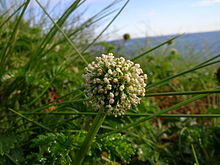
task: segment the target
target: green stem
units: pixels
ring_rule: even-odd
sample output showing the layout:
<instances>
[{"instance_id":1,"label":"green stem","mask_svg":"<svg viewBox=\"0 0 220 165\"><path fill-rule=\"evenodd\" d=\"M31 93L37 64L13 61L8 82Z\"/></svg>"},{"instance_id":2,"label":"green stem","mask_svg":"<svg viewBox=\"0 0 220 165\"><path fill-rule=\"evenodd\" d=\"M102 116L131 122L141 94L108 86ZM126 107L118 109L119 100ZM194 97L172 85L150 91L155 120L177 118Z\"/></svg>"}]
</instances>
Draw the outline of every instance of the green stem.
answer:
<instances>
[{"instance_id":1,"label":"green stem","mask_svg":"<svg viewBox=\"0 0 220 165\"><path fill-rule=\"evenodd\" d=\"M31 122L40 127L50 132L52 132L52 130L51 130L45 126L27 117L14 110L10 108L8 110L12 111L12 112L21 117L25 119L30 122Z\"/></svg>"},{"instance_id":2,"label":"green stem","mask_svg":"<svg viewBox=\"0 0 220 165\"><path fill-rule=\"evenodd\" d=\"M25 115L81 115L79 116L84 115L97 115L97 112L20 112L20 114ZM176 117L174 118L179 117L193 117L197 118L201 117L202 118L207 117L207 118L211 117L216 118L220 117L220 114L216 114L218 113L214 114L161 114L157 116L160 117ZM146 116L150 116L153 114L147 113L133 113L127 112L123 115L126 116L139 117ZM12 114L6 114L9 116L14 115Z\"/></svg>"},{"instance_id":3,"label":"green stem","mask_svg":"<svg viewBox=\"0 0 220 165\"><path fill-rule=\"evenodd\" d=\"M109 27L115 20L117 18L127 5L130 0L127 0L120 10L119 11L114 17L107 25L100 33L86 48L81 52L84 52L90 48L100 37Z\"/></svg>"},{"instance_id":4,"label":"green stem","mask_svg":"<svg viewBox=\"0 0 220 165\"><path fill-rule=\"evenodd\" d=\"M154 47L149 50L148 50L145 52L144 52L137 56L130 60L133 61L134 61L149 53L159 48L164 45L165 45L174 40L178 38L184 34L179 34L181 35L178 35L160 44Z\"/></svg>"},{"instance_id":5,"label":"green stem","mask_svg":"<svg viewBox=\"0 0 220 165\"><path fill-rule=\"evenodd\" d=\"M12 162L16 165L20 165L15 159L14 161L14 157L13 159L9 154L5 153L5 154L11 161Z\"/></svg>"},{"instance_id":6,"label":"green stem","mask_svg":"<svg viewBox=\"0 0 220 165\"><path fill-rule=\"evenodd\" d=\"M23 6L24 6L26 2L25 2L17 8L10 16L7 16L9 17L4 20L3 21L0 26L0 30L5 24L6 23L20 10ZM3 18L3 17L2 16L2 18Z\"/></svg>"},{"instance_id":7,"label":"green stem","mask_svg":"<svg viewBox=\"0 0 220 165\"><path fill-rule=\"evenodd\" d=\"M183 75L189 73L193 71L195 71L202 68L207 67L207 66L215 64L220 62L220 60L212 62L209 63L206 63L202 65L200 64L190 69L179 73L168 77L164 79L157 82L153 83L149 85L145 88L147 90L151 88L155 88L153 87L159 86L166 83L170 80Z\"/></svg>"},{"instance_id":8,"label":"green stem","mask_svg":"<svg viewBox=\"0 0 220 165\"><path fill-rule=\"evenodd\" d=\"M196 162L196 165L199 165L199 162L194 148L193 144L191 144L193 155Z\"/></svg>"},{"instance_id":9,"label":"green stem","mask_svg":"<svg viewBox=\"0 0 220 165\"><path fill-rule=\"evenodd\" d=\"M150 93L145 95L145 97L149 97L160 96L168 96L183 95L187 95L202 94L209 94L220 93L220 92L219 88L218 90L214 90L198 91L189 91L179 92L175 92L159 93Z\"/></svg>"},{"instance_id":10,"label":"green stem","mask_svg":"<svg viewBox=\"0 0 220 165\"><path fill-rule=\"evenodd\" d=\"M168 112L172 110L176 109L180 107L188 104L195 101L200 99L208 95L209 94L201 94L203 95L194 96L194 97L179 103L169 107L157 113L151 115L144 118L142 118L130 124L128 124L123 127L121 127L113 131L100 135L98 138L102 138L112 134L115 133L122 132L129 129L129 128L138 126L141 123L145 122L145 121L153 118Z\"/></svg>"},{"instance_id":11,"label":"green stem","mask_svg":"<svg viewBox=\"0 0 220 165\"><path fill-rule=\"evenodd\" d=\"M94 120L94 121L81 147L76 155L75 161L72 163L75 165L81 165L94 139L96 135L102 124L103 123L106 116L106 114L104 113L98 113L95 119ZM71 155L74 155L72 152Z\"/></svg>"},{"instance_id":12,"label":"green stem","mask_svg":"<svg viewBox=\"0 0 220 165\"><path fill-rule=\"evenodd\" d=\"M87 66L88 64L87 60L86 60L78 49L73 42L73 41L70 40L66 33L62 30L60 25L53 20L53 19L46 10L41 4L38 0L35 0L37 3L48 17L53 23L56 27L63 35L67 41L77 53L82 59ZM79 4L80 0L78 0L73 3L76 3L76 6Z\"/></svg>"},{"instance_id":13,"label":"green stem","mask_svg":"<svg viewBox=\"0 0 220 165\"><path fill-rule=\"evenodd\" d=\"M33 110L31 111L33 112L37 112L43 110L52 106L56 106L69 104L77 102L87 101L89 99L80 99L78 100L68 101L64 101L59 103L51 104L44 105Z\"/></svg>"},{"instance_id":14,"label":"green stem","mask_svg":"<svg viewBox=\"0 0 220 165\"><path fill-rule=\"evenodd\" d=\"M17 36L16 34L18 33L18 29L23 16L30 2L30 0L27 0L24 5L23 9L16 22L12 32L10 38L7 43L5 48L2 51L1 49L0 60L0 65L1 67L0 74L1 77L4 72L6 68L5 66L7 61L9 58L13 53L11 53L13 46L13 45L16 41L16 36Z\"/></svg>"},{"instance_id":15,"label":"green stem","mask_svg":"<svg viewBox=\"0 0 220 165\"><path fill-rule=\"evenodd\" d=\"M51 85L53 82L55 78L53 78L42 92L33 100L27 105L27 107L31 106L33 104L37 101L46 93L48 89Z\"/></svg>"}]
</instances>

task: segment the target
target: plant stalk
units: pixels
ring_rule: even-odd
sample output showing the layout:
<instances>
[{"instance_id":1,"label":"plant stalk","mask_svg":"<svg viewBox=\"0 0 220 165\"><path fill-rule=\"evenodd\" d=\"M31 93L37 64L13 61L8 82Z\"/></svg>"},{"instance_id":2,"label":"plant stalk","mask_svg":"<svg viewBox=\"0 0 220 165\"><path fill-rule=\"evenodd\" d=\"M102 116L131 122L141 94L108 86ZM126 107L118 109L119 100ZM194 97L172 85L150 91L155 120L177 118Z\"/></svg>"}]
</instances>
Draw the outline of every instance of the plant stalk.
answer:
<instances>
[{"instance_id":1,"label":"plant stalk","mask_svg":"<svg viewBox=\"0 0 220 165\"><path fill-rule=\"evenodd\" d=\"M75 160L73 160L73 164L76 165L81 165L91 145L96 135L102 124L103 123L106 116L106 114L104 113L99 112L96 116L92 125L84 141L79 150L76 154Z\"/></svg>"}]
</instances>

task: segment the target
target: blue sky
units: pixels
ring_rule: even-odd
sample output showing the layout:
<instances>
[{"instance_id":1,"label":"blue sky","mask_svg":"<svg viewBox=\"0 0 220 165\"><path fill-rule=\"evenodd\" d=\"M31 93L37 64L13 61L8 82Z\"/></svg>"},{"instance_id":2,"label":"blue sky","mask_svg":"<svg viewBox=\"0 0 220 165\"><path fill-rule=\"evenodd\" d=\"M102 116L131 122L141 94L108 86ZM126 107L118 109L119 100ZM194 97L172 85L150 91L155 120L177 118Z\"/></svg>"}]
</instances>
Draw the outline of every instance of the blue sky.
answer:
<instances>
[{"instance_id":1,"label":"blue sky","mask_svg":"<svg viewBox=\"0 0 220 165\"><path fill-rule=\"evenodd\" d=\"M161 35L181 33L208 31L220 30L220 0L130 0L130 1L124 10L121 14L111 26L106 33L107 39L116 39L121 37L125 33L129 33L133 37L139 37ZM91 16L91 14L97 12L101 9L113 1L111 0L88 0L81 9L82 10L88 7L86 12L84 16L87 17ZM97 28L97 33L110 21L110 17L108 20L101 22L99 28ZM63 6L67 6L71 0L64 0L59 4L63 4ZM116 6L116 8L122 6L125 0ZM59 0L51 0L54 4Z\"/></svg>"}]
</instances>

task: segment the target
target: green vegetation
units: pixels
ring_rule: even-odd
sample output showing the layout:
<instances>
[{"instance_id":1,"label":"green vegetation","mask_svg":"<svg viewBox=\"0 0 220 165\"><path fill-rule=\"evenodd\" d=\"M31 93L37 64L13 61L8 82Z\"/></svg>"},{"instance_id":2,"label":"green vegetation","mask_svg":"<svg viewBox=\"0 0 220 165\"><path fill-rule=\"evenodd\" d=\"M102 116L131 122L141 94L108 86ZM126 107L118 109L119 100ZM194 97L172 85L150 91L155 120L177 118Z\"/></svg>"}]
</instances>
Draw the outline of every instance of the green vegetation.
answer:
<instances>
[{"instance_id":1,"label":"green vegetation","mask_svg":"<svg viewBox=\"0 0 220 165\"><path fill-rule=\"evenodd\" d=\"M105 116L103 123L99 123L100 127L97 134L91 142L91 147L84 149L79 148L84 144L94 119L99 114L92 107L84 91L82 75L87 64L94 60L95 56L102 55L97 47L102 46L104 55L111 52L118 57L122 56L126 57L126 51L124 47L117 48L106 42L99 42L100 37L127 5L128 1L114 2L86 20L82 19L83 14L76 15L77 9L84 5L84 1L76 0L57 18L53 18L41 4L36 0L41 9L41 19L35 17L36 24L31 21L32 17L28 13L29 0L25 0L21 3L15 2L11 7L6 1L0 2L0 118L0 165L37 165L46 164L62 165L73 164L81 152L85 152L84 164L96 164L111 165L126 164L137 165L141 164L174 165L190 164L205 165L209 164L216 165L220 163L220 112L219 81L220 69L218 69L219 55L202 62L190 61L179 54L178 50L171 48L170 44L177 38L182 36L177 36L153 48L148 47L140 50L139 55L130 60L140 64L143 70L148 76L146 91L146 96L142 98L141 103L127 112L124 116L115 117L110 115ZM94 35L95 27L99 25L99 21L109 16L113 17L101 33ZM127 33L126 40L127 40L131 37Z\"/></svg>"}]
</instances>

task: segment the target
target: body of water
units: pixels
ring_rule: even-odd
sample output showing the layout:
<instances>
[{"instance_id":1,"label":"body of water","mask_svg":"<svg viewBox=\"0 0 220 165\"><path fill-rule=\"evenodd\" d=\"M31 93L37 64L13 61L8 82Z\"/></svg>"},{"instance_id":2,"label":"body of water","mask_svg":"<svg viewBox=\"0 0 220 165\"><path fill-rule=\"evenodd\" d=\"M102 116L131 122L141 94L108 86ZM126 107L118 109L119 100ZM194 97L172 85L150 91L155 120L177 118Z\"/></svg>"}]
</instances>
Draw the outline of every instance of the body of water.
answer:
<instances>
[{"instance_id":1,"label":"body of water","mask_svg":"<svg viewBox=\"0 0 220 165\"><path fill-rule=\"evenodd\" d=\"M186 55L190 56L190 54L194 56L198 56L198 58L204 58L214 56L218 54L220 54L220 31L214 31L212 32L206 32L194 33L184 34L173 42L174 43L169 46L171 48L176 48L180 54L182 56ZM118 48L122 48L123 46L127 51L125 52L130 52L129 57L138 55L138 52L142 51L147 50L167 40L175 36L176 35L168 35L166 36L147 37L141 38L136 38L125 41L121 40L110 41L109 43L114 45Z\"/></svg>"}]
</instances>

